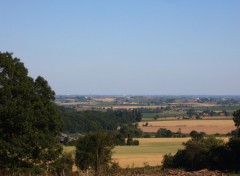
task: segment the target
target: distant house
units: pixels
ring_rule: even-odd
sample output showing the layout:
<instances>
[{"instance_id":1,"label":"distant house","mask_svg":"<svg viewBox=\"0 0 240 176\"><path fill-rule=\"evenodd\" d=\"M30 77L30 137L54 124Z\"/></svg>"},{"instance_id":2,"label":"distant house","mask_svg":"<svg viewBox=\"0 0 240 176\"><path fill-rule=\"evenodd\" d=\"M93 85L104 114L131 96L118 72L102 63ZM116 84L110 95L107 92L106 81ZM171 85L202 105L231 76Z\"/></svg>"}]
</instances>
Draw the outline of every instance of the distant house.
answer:
<instances>
[{"instance_id":1,"label":"distant house","mask_svg":"<svg viewBox=\"0 0 240 176\"><path fill-rule=\"evenodd\" d=\"M210 115L207 113L203 113L203 117L208 117Z\"/></svg>"}]
</instances>

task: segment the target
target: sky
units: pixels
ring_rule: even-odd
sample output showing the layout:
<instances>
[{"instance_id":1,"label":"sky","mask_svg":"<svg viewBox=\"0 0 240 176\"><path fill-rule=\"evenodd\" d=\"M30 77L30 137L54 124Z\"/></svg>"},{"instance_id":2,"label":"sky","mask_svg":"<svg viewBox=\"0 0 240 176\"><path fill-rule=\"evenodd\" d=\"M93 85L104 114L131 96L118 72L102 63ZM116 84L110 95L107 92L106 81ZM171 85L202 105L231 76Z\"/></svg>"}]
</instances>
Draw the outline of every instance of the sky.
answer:
<instances>
[{"instance_id":1,"label":"sky","mask_svg":"<svg viewBox=\"0 0 240 176\"><path fill-rule=\"evenodd\" d=\"M29 0L0 0L0 52L12 52L14 56L20 58L29 72L29 76L35 78L39 75L43 76L57 94L70 94L87 95L91 94L106 95L240 95L240 9L240 0L234 0L121 0L117 1L109 0L50 0L33 1Z\"/></svg>"}]
</instances>

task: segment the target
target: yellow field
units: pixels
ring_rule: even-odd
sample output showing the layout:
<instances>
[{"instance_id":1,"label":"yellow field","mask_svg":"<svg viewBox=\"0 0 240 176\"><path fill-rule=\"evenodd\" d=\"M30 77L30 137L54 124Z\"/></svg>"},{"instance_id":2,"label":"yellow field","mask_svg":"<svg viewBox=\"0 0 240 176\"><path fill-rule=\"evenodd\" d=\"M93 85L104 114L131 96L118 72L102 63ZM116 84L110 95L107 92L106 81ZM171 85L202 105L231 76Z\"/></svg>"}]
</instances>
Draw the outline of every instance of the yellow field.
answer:
<instances>
[{"instance_id":1,"label":"yellow field","mask_svg":"<svg viewBox=\"0 0 240 176\"><path fill-rule=\"evenodd\" d=\"M183 148L183 147L182 143L187 141L191 138L138 138L140 145L138 146L116 146L113 150L113 161L118 162L120 166L124 168L131 167L141 167L145 165L143 164L147 164L151 166L156 166L161 165L162 160L164 155L170 153L175 154L178 150L179 149ZM72 153L74 158L74 155L76 148L71 146L67 146L63 148L63 152L70 153ZM221 138L227 143L228 139L229 138ZM77 171L77 168L74 164L73 169Z\"/></svg>"},{"instance_id":2,"label":"yellow field","mask_svg":"<svg viewBox=\"0 0 240 176\"><path fill-rule=\"evenodd\" d=\"M207 134L214 134L218 133L221 134L225 134L230 132L236 128L232 119L228 119L230 120L179 120L159 121L150 121L148 122L148 126L144 126L142 125L146 122L141 122L139 123L139 127L145 132L158 132L156 131L160 128L165 128L170 130L174 132L181 130L182 133L189 133L193 130L204 132Z\"/></svg>"},{"instance_id":3,"label":"yellow field","mask_svg":"<svg viewBox=\"0 0 240 176\"><path fill-rule=\"evenodd\" d=\"M183 148L182 143L190 139L188 138L138 138L140 145L138 146L116 146L113 150L113 161L118 162L120 166L124 168L129 167L143 167L145 162L151 166L154 166L161 165L162 159L164 154L171 153L173 154L177 152L177 150ZM63 152L68 153L72 153L74 158L76 148L72 146L67 146L63 147ZM73 170L77 170L76 166L74 164Z\"/></svg>"},{"instance_id":4,"label":"yellow field","mask_svg":"<svg viewBox=\"0 0 240 176\"><path fill-rule=\"evenodd\" d=\"M112 106L113 109L136 109L145 108L154 109L158 107L162 107L160 106L147 106L133 105L122 105L124 106L120 105L122 106Z\"/></svg>"},{"instance_id":5,"label":"yellow field","mask_svg":"<svg viewBox=\"0 0 240 176\"><path fill-rule=\"evenodd\" d=\"M176 150L183 148L182 143L190 139L188 138L139 138L140 145L138 146L116 146L114 149L113 157L114 161L118 162L120 166L124 168L129 167L143 167L145 162L151 166L154 166L161 165L162 159L164 155L170 153L174 154L178 151Z\"/></svg>"},{"instance_id":6,"label":"yellow field","mask_svg":"<svg viewBox=\"0 0 240 176\"><path fill-rule=\"evenodd\" d=\"M92 100L99 102L112 102L116 101L116 98L112 98L108 97L109 98L95 98Z\"/></svg>"}]
</instances>

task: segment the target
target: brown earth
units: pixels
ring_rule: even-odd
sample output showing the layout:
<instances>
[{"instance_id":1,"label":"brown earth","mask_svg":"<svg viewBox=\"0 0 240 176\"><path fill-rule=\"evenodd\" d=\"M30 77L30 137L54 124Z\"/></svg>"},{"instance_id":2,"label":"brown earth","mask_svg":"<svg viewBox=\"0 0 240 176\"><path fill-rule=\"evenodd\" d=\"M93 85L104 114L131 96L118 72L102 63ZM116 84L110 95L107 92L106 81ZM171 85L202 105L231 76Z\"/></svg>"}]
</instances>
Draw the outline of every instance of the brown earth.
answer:
<instances>
[{"instance_id":1,"label":"brown earth","mask_svg":"<svg viewBox=\"0 0 240 176\"><path fill-rule=\"evenodd\" d=\"M222 174L224 174L219 171L210 171L206 169L203 169L203 170L191 172L187 172L182 170L170 170L160 171L159 173L153 174L144 174L141 176L222 176Z\"/></svg>"}]
</instances>

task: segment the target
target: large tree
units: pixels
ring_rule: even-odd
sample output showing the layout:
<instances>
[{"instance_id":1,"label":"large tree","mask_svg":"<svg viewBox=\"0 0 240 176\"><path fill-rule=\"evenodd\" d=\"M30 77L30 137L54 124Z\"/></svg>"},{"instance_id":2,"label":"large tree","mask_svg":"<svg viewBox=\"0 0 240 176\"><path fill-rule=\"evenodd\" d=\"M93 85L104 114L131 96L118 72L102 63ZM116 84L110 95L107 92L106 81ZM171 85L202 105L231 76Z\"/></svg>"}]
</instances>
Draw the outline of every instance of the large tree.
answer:
<instances>
[{"instance_id":1,"label":"large tree","mask_svg":"<svg viewBox=\"0 0 240 176\"><path fill-rule=\"evenodd\" d=\"M104 168L108 167L108 165L111 161L112 151L111 151L114 147L112 136L108 133L102 132L96 132L87 135L79 139L77 143L76 150L75 160L78 167L83 170L86 170L91 167L91 168L95 170L95 175L100 175Z\"/></svg>"},{"instance_id":2,"label":"large tree","mask_svg":"<svg viewBox=\"0 0 240 176\"><path fill-rule=\"evenodd\" d=\"M237 128L238 131L240 127L240 109L233 112L233 120L235 124L235 125Z\"/></svg>"},{"instance_id":3,"label":"large tree","mask_svg":"<svg viewBox=\"0 0 240 176\"><path fill-rule=\"evenodd\" d=\"M28 75L28 70L25 68L23 63L18 58L14 58L12 54L7 52L2 54L0 51L0 170L5 172L10 171L23 170L35 168L45 169L57 158L61 151L61 147L56 137L59 133L62 127L61 117L53 103L54 97L54 93L45 79L39 76L35 80Z\"/></svg>"}]
</instances>

